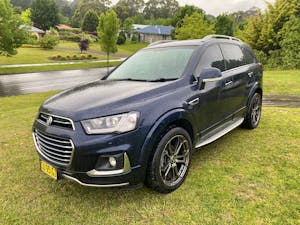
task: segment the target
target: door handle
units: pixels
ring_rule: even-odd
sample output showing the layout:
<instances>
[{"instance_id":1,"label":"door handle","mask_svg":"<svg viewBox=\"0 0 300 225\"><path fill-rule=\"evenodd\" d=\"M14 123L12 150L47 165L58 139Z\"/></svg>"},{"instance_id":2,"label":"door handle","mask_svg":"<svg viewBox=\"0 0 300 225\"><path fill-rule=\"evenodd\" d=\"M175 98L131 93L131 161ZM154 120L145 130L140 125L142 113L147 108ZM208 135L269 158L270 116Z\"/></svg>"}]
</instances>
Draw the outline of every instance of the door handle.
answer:
<instances>
[{"instance_id":1,"label":"door handle","mask_svg":"<svg viewBox=\"0 0 300 225\"><path fill-rule=\"evenodd\" d=\"M197 99L193 99L193 100L188 102L188 105L193 106L197 105L199 102L199 98L195 98Z\"/></svg>"},{"instance_id":2,"label":"door handle","mask_svg":"<svg viewBox=\"0 0 300 225\"><path fill-rule=\"evenodd\" d=\"M248 75L250 78L254 75L254 72L249 72Z\"/></svg>"},{"instance_id":3,"label":"door handle","mask_svg":"<svg viewBox=\"0 0 300 225\"><path fill-rule=\"evenodd\" d=\"M233 83L233 81L227 81L226 83L225 81L225 86L232 85Z\"/></svg>"}]
</instances>

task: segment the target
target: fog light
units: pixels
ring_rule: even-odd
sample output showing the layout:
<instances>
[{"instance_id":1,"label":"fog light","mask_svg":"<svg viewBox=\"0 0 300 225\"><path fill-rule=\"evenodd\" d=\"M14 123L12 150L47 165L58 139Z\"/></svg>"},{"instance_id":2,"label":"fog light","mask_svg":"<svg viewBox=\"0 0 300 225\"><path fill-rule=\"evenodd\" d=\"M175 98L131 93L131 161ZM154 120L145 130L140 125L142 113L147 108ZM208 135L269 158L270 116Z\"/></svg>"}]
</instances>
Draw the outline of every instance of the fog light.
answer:
<instances>
[{"instance_id":1,"label":"fog light","mask_svg":"<svg viewBox=\"0 0 300 225\"><path fill-rule=\"evenodd\" d=\"M114 168L116 165L117 164L116 159L115 157L109 157L109 160L110 166Z\"/></svg>"}]
</instances>

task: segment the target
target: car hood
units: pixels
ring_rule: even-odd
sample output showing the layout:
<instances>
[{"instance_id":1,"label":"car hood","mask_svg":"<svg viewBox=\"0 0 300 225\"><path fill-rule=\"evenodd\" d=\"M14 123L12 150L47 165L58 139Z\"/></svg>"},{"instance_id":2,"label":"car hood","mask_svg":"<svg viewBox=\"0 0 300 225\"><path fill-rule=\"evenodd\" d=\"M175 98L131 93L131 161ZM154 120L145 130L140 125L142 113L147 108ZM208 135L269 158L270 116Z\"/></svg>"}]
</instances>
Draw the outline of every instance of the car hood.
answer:
<instances>
[{"instance_id":1,"label":"car hood","mask_svg":"<svg viewBox=\"0 0 300 225\"><path fill-rule=\"evenodd\" d=\"M161 87L166 85L170 82L164 82L164 83L132 81L101 80L89 83L67 90L56 95L45 101L40 110L41 111L49 113L68 117L73 119L74 121L96 117L98 116L109 115L122 112L134 110L142 103L151 98L155 98L155 96L160 96L162 91Z\"/></svg>"}]
</instances>

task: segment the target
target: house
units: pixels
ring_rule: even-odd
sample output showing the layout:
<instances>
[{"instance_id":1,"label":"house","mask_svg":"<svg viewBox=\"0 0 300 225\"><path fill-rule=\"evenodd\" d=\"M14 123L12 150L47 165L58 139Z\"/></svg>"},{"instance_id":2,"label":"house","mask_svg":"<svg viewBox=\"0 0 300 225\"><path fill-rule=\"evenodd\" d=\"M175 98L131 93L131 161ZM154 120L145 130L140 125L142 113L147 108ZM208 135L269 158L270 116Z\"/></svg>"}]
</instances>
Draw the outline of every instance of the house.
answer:
<instances>
[{"instance_id":1,"label":"house","mask_svg":"<svg viewBox=\"0 0 300 225\"><path fill-rule=\"evenodd\" d=\"M31 35L36 36L36 39L38 39L44 36L46 32L36 27L28 25L22 24L24 25L20 25L20 29L24 29L30 33Z\"/></svg>"},{"instance_id":2,"label":"house","mask_svg":"<svg viewBox=\"0 0 300 225\"><path fill-rule=\"evenodd\" d=\"M137 30L134 32L138 33L138 40L141 42L146 42L151 43L162 40L171 40L171 33L173 29L174 31L174 27L170 26L167 26L155 25L153 26L148 26Z\"/></svg>"},{"instance_id":3,"label":"house","mask_svg":"<svg viewBox=\"0 0 300 225\"><path fill-rule=\"evenodd\" d=\"M76 29L72 27L64 24L59 24L56 26L57 30L69 30L70 31Z\"/></svg>"}]
</instances>

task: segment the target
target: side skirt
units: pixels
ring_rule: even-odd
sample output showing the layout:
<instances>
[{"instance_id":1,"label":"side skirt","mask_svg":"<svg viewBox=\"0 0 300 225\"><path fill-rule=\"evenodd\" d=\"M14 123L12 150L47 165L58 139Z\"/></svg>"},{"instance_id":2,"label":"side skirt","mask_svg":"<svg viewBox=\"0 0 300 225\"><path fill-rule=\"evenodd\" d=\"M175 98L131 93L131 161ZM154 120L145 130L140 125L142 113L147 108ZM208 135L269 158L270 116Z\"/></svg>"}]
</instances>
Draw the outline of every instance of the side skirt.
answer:
<instances>
[{"instance_id":1,"label":"side skirt","mask_svg":"<svg viewBox=\"0 0 300 225\"><path fill-rule=\"evenodd\" d=\"M198 148L208 144L218 139L229 132L242 124L244 120L244 118L238 118L231 120L219 127L202 137L200 139L196 145L195 148Z\"/></svg>"}]
</instances>

